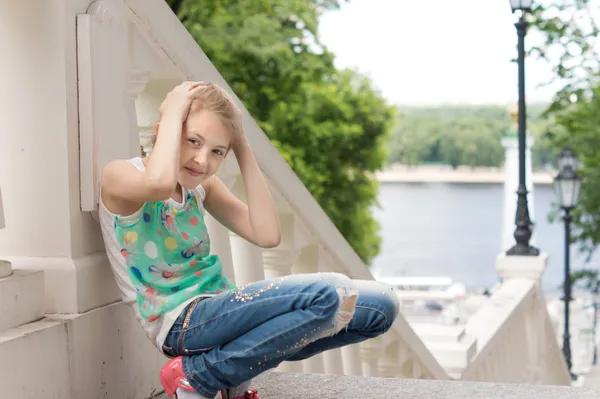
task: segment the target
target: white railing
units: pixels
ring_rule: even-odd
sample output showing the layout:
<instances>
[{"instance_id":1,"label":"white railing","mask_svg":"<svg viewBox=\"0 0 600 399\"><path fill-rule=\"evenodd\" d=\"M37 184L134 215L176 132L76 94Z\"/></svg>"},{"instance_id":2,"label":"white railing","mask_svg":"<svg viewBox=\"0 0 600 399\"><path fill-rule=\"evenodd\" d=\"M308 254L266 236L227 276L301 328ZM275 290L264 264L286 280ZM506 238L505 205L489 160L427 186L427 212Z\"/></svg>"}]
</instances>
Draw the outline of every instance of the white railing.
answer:
<instances>
[{"instance_id":1,"label":"white railing","mask_svg":"<svg viewBox=\"0 0 600 399\"><path fill-rule=\"evenodd\" d=\"M476 354L461 375L462 380L494 382L513 382L552 385L571 385L571 379L552 328L544 296L540 288L539 280L546 258L526 260L520 273L512 269L503 283L480 310L470 318L466 325L466 333L476 338L478 347ZM540 266L535 273L522 273L528 268L527 261L535 267L536 261ZM522 260L504 257L500 260L505 264Z\"/></svg>"}]
</instances>

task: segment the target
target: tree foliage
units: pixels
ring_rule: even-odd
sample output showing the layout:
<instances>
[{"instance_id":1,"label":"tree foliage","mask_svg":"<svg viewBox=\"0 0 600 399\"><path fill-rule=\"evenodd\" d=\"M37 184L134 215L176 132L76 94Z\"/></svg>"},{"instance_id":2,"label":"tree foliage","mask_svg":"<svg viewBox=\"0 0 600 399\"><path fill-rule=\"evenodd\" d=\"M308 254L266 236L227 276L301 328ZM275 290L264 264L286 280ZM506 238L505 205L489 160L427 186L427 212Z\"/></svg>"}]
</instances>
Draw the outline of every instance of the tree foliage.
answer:
<instances>
[{"instance_id":1,"label":"tree foliage","mask_svg":"<svg viewBox=\"0 0 600 399\"><path fill-rule=\"evenodd\" d=\"M580 202L574 213L574 224L576 231L573 239L580 244L581 249L590 254L600 242L600 83L600 59L597 39L599 31L600 5L597 0L553 0L535 7L533 26L544 38L543 42L532 48L531 53L548 61L554 72L554 82L560 84L560 89L544 115L555 122L554 128L546 133L546 139L551 143L554 153L558 153L564 146L569 145L579 154L582 166L579 171L584 178Z\"/></svg>"},{"instance_id":2,"label":"tree foliage","mask_svg":"<svg viewBox=\"0 0 600 399\"><path fill-rule=\"evenodd\" d=\"M416 165L426 163L439 163L453 166L492 167L501 167L504 160L504 149L502 145L502 138L513 124L507 108L498 106L473 107L461 106L452 107L420 108L405 108L400 110L399 117L393 130L388 161L392 163L400 163L408 165ZM529 134L536 139L532 152L533 167L537 169L545 166L551 158L548 141L543 134L553 125L539 116L545 107L537 105L529 107L528 128Z\"/></svg>"},{"instance_id":3,"label":"tree foliage","mask_svg":"<svg viewBox=\"0 0 600 399\"><path fill-rule=\"evenodd\" d=\"M334 56L319 42L318 29L319 17L324 10L337 8L342 3L338 0L169 0L168 3L203 50L321 206L366 264L380 251L379 227L371 215L370 208L375 204L378 188L377 184L369 175L383 166L386 158L385 142L394 119L394 110L388 106L367 78L351 70L337 71L333 64Z\"/></svg>"}]
</instances>

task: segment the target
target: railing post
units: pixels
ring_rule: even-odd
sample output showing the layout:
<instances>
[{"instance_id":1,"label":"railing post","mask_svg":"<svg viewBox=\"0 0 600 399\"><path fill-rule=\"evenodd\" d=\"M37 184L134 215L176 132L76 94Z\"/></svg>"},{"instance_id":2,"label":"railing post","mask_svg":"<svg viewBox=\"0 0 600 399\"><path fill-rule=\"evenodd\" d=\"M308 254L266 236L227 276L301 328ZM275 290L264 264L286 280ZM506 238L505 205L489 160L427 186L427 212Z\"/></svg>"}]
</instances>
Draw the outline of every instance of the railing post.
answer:
<instances>
[{"instance_id":1,"label":"railing post","mask_svg":"<svg viewBox=\"0 0 600 399\"><path fill-rule=\"evenodd\" d=\"M524 319L526 337L522 337L527 341L527 363L526 368L528 371L527 379L533 383L537 382L541 377L541 372L543 348L545 347L544 340L546 333L546 329L544 312L547 312L546 305L541 285L541 280L547 264L548 254L542 253L537 256L507 256L503 253L498 257L496 266L499 276L505 280L513 278L523 278L535 281L535 290L530 304L528 304L525 310Z\"/></svg>"},{"instance_id":2,"label":"railing post","mask_svg":"<svg viewBox=\"0 0 600 399\"><path fill-rule=\"evenodd\" d=\"M342 354L343 366L345 375L354 376L361 376L363 375L361 363L360 352L360 347L357 343L352 345L345 346L341 348Z\"/></svg>"},{"instance_id":3,"label":"railing post","mask_svg":"<svg viewBox=\"0 0 600 399\"><path fill-rule=\"evenodd\" d=\"M261 248L251 243L245 239L230 231L230 241L234 272L236 285L239 286L265 279L265 275ZM230 181L224 182L238 198L247 203L244 192L242 176L232 177L233 173L226 173L230 177ZM228 163L231 160L227 159L224 163Z\"/></svg>"},{"instance_id":4,"label":"railing post","mask_svg":"<svg viewBox=\"0 0 600 399\"><path fill-rule=\"evenodd\" d=\"M279 217L281 229L281 244L274 248L263 249L262 253L265 271L265 275L267 279L282 277L292 274L292 269L299 256L299 252L296 246L294 218L294 214L280 214Z\"/></svg>"},{"instance_id":5,"label":"railing post","mask_svg":"<svg viewBox=\"0 0 600 399\"><path fill-rule=\"evenodd\" d=\"M297 261L299 254L296 244L295 224L294 215L289 213L279 213L279 217L281 232L281 243L277 247L264 249L262 251L262 255L264 266L264 271L266 279L272 279L287 276L291 274L294 263ZM277 371L300 373L302 372L302 366L301 362L283 362L277 367Z\"/></svg>"},{"instance_id":6,"label":"railing post","mask_svg":"<svg viewBox=\"0 0 600 399\"><path fill-rule=\"evenodd\" d=\"M362 363L363 375L369 377L379 377L379 360L381 356L383 351L381 337L376 337L360 343L360 356Z\"/></svg>"},{"instance_id":7,"label":"railing post","mask_svg":"<svg viewBox=\"0 0 600 399\"><path fill-rule=\"evenodd\" d=\"M301 274L316 273L319 271L320 247L317 243L303 247L298 258L293 268L293 272L296 274ZM311 374L325 374L325 363L323 354L317 355L302 361L303 372Z\"/></svg>"},{"instance_id":8,"label":"railing post","mask_svg":"<svg viewBox=\"0 0 600 399\"><path fill-rule=\"evenodd\" d=\"M238 235L230 231L230 237L232 257L233 261L236 285L240 286L246 284L258 281L264 280L265 277L261 249Z\"/></svg>"},{"instance_id":9,"label":"railing post","mask_svg":"<svg viewBox=\"0 0 600 399\"><path fill-rule=\"evenodd\" d=\"M397 343L392 343L384 348L382 355L379 360L378 365L378 372L380 377L385 377L390 378L399 376L402 364L399 363L398 354L399 356Z\"/></svg>"},{"instance_id":10,"label":"railing post","mask_svg":"<svg viewBox=\"0 0 600 399\"><path fill-rule=\"evenodd\" d=\"M205 214L205 221L210 238L211 244L211 253L218 255L221 261L224 275L233 282L236 282L236 278L233 261L231 244L229 232L226 227L221 224L209 214Z\"/></svg>"},{"instance_id":11,"label":"railing post","mask_svg":"<svg viewBox=\"0 0 600 399\"><path fill-rule=\"evenodd\" d=\"M130 69L128 76L127 89L128 96L127 101L130 130L128 138L129 149L131 157L139 156L141 154L141 150L139 134L139 124L138 111L136 106L136 102L139 96L143 91L148 83L150 78L150 71Z\"/></svg>"}]
</instances>

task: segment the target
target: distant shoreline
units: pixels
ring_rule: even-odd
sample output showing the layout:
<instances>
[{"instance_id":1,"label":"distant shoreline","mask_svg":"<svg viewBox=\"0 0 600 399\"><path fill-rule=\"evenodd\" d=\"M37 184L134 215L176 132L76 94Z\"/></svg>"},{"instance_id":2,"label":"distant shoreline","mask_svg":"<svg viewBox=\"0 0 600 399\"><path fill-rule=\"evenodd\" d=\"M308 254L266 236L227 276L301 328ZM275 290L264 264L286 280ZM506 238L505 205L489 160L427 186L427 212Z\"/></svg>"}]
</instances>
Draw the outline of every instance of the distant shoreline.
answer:
<instances>
[{"instance_id":1,"label":"distant shoreline","mask_svg":"<svg viewBox=\"0 0 600 399\"><path fill-rule=\"evenodd\" d=\"M504 170L501 168L481 168L459 167L455 170L449 166L441 165L422 165L416 166L396 165L392 165L384 170L375 174L376 179L381 183L476 183L480 184L491 183L504 183ZM545 185L552 184L554 176L553 171L533 172L530 180L535 184L541 184Z\"/></svg>"}]
</instances>

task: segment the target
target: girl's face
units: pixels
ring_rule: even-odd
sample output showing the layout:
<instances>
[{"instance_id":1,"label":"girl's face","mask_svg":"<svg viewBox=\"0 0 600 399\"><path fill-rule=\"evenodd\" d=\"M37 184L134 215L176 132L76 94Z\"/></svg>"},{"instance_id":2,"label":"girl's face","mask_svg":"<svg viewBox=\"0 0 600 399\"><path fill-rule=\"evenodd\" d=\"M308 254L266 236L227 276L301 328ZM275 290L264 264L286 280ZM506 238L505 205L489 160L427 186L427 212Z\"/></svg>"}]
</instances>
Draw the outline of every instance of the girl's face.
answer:
<instances>
[{"instance_id":1,"label":"girl's face","mask_svg":"<svg viewBox=\"0 0 600 399\"><path fill-rule=\"evenodd\" d=\"M232 136L220 116L206 110L191 111L183 126L181 142L179 182L183 187L191 189L196 187L211 176L215 174L223 161L231 145Z\"/></svg>"}]
</instances>

